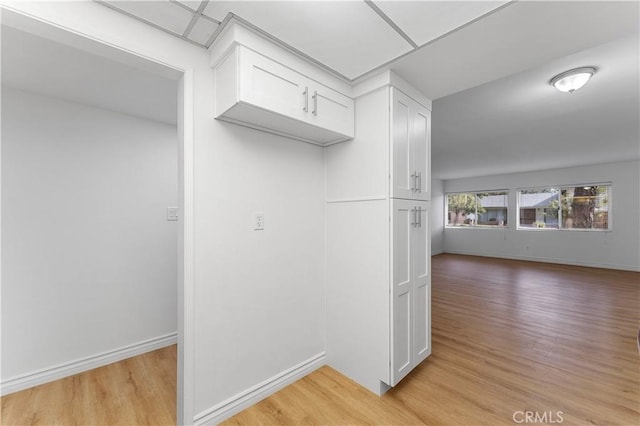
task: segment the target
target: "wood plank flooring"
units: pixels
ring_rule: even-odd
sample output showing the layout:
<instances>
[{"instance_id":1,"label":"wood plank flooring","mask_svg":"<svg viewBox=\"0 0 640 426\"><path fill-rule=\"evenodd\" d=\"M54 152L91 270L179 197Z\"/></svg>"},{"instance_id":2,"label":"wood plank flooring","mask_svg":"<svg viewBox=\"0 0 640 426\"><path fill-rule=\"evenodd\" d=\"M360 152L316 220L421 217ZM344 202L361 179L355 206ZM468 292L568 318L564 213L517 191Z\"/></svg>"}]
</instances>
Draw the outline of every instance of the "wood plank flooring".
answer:
<instances>
[{"instance_id":1,"label":"wood plank flooring","mask_svg":"<svg viewBox=\"0 0 640 426\"><path fill-rule=\"evenodd\" d=\"M432 305L433 355L420 365L397 386L380 398L359 387L328 367L324 367L228 420L226 425L286 424L382 424L493 425L523 423L526 416L541 423L561 423L567 425L638 425L640 421L639 406L639 359L636 336L640 320L640 273L454 255L438 255L432 261Z\"/></svg>"},{"instance_id":2,"label":"wood plank flooring","mask_svg":"<svg viewBox=\"0 0 640 426\"><path fill-rule=\"evenodd\" d=\"M640 421L640 360L636 339L640 318L640 273L454 255L438 255L432 261L432 296L433 354L387 394L379 398L328 367L324 367L228 420L227 425L248 425L269 424L298 425L391 424L488 425L515 424L513 419L524 422L525 411L530 413L530 419L565 425L638 425ZM2 425L167 424L175 422L175 346L2 398Z\"/></svg>"},{"instance_id":3,"label":"wood plank flooring","mask_svg":"<svg viewBox=\"0 0 640 426\"><path fill-rule=\"evenodd\" d=\"M9 425L176 425L176 345L168 347L29 389L2 397L0 424Z\"/></svg>"}]
</instances>

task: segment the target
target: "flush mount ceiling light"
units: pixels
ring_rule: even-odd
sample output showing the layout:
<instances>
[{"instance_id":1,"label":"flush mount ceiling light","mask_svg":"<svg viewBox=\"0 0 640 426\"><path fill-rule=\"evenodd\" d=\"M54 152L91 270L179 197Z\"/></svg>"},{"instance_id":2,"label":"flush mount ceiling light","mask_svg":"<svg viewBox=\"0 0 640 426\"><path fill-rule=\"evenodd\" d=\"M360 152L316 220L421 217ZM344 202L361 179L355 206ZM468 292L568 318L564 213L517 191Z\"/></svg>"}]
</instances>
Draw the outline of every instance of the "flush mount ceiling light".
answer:
<instances>
[{"instance_id":1,"label":"flush mount ceiling light","mask_svg":"<svg viewBox=\"0 0 640 426\"><path fill-rule=\"evenodd\" d=\"M582 67L569 70L557 75L550 80L550 84L560 91L565 92L572 93L584 86L597 71L596 67L588 66L590 67Z\"/></svg>"}]
</instances>

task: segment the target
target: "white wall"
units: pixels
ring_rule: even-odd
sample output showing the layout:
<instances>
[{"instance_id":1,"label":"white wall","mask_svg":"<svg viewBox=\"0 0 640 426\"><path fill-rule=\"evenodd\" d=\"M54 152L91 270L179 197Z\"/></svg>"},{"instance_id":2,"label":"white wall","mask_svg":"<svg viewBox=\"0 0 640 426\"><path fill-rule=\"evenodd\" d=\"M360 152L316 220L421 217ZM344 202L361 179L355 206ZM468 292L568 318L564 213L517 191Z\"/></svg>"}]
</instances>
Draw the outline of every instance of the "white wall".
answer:
<instances>
[{"instance_id":1,"label":"white wall","mask_svg":"<svg viewBox=\"0 0 640 426\"><path fill-rule=\"evenodd\" d=\"M431 183L431 254L436 255L442 253L444 249L444 182L441 180L436 178L432 178Z\"/></svg>"},{"instance_id":2,"label":"white wall","mask_svg":"<svg viewBox=\"0 0 640 426\"><path fill-rule=\"evenodd\" d=\"M265 383L275 383L280 374L324 354L323 295L324 288L323 255L324 216L323 157L322 148L213 120L213 73L209 66L208 52L93 2L4 2L5 7L33 16L185 71L185 157L183 162L185 178L186 220L184 280L185 311L179 314L186 324L179 371L185 371L185 382L179 384L179 399L184 405L184 413L179 413L178 423L189 423L210 414L230 415L236 403L264 396ZM266 230L252 231L252 213L264 211Z\"/></svg>"},{"instance_id":3,"label":"white wall","mask_svg":"<svg viewBox=\"0 0 640 426\"><path fill-rule=\"evenodd\" d=\"M166 207L177 205L177 146L176 127L4 87L2 98L2 380L101 354L176 332L177 256L177 224L166 220Z\"/></svg>"},{"instance_id":4,"label":"white wall","mask_svg":"<svg viewBox=\"0 0 640 426\"><path fill-rule=\"evenodd\" d=\"M195 338L196 416L207 411L213 404L241 394L248 389L324 352L324 160L322 148L231 124L215 121L215 138L196 148L196 219L196 239ZM253 212L264 212L265 230L253 231Z\"/></svg>"},{"instance_id":5,"label":"white wall","mask_svg":"<svg viewBox=\"0 0 640 426\"><path fill-rule=\"evenodd\" d=\"M640 161L631 161L533 172L452 180L444 181L445 192L509 189L509 227L505 229L489 229L445 228L444 248L446 252L496 257L500 257L629 270L640 271L640 223L638 216L640 209ZM612 182L612 198L610 216L612 230L608 232L565 230L554 231L516 230L516 192L518 188L571 185L585 183L599 183Z\"/></svg>"}]
</instances>

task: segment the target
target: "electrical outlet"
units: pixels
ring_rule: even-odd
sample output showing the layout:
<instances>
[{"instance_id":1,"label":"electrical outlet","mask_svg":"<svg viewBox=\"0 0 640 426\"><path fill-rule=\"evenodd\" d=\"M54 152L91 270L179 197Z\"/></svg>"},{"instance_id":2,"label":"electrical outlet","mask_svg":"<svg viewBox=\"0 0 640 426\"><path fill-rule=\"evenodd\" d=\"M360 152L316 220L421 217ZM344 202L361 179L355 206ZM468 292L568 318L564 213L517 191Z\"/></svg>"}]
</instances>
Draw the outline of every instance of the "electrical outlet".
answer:
<instances>
[{"instance_id":1,"label":"electrical outlet","mask_svg":"<svg viewBox=\"0 0 640 426\"><path fill-rule=\"evenodd\" d=\"M256 212L255 214L254 212L254 230L264 230L264 213L260 212Z\"/></svg>"}]
</instances>

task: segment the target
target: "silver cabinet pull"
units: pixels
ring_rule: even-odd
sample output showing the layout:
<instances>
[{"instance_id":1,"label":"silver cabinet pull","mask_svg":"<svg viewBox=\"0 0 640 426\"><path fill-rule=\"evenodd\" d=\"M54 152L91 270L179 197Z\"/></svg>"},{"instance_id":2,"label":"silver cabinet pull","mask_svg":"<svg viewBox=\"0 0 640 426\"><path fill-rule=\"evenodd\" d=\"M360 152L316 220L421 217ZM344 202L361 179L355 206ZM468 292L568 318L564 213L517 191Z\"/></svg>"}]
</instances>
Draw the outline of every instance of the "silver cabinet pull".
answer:
<instances>
[{"instance_id":1,"label":"silver cabinet pull","mask_svg":"<svg viewBox=\"0 0 640 426\"><path fill-rule=\"evenodd\" d=\"M417 211L418 223L418 227L422 228L422 217L421 215L422 211L421 207L418 207Z\"/></svg>"},{"instance_id":2,"label":"silver cabinet pull","mask_svg":"<svg viewBox=\"0 0 640 426\"><path fill-rule=\"evenodd\" d=\"M422 192L422 185L421 172L416 172L417 185L416 186L416 192Z\"/></svg>"},{"instance_id":3,"label":"silver cabinet pull","mask_svg":"<svg viewBox=\"0 0 640 426\"><path fill-rule=\"evenodd\" d=\"M412 207L411 212L412 217L411 226L415 228L417 226L416 217L416 209Z\"/></svg>"},{"instance_id":4,"label":"silver cabinet pull","mask_svg":"<svg viewBox=\"0 0 640 426\"><path fill-rule=\"evenodd\" d=\"M303 110L304 112L308 112L308 87L305 87L305 89L303 93L304 97L304 103Z\"/></svg>"},{"instance_id":5,"label":"silver cabinet pull","mask_svg":"<svg viewBox=\"0 0 640 426\"><path fill-rule=\"evenodd\" d=\"M312 114L315 116L317 116L318 112L317 92L318 91L314 91L313 99L314 103L314 108L313 106Z\"/></svg>"},{"instance_id":6,"label":"silver cabinet pull","mask_svg":"<svg viewBox=\"0 0 640 426\"><path fill-rule=\"evenodd\" d=\"M410 188L412 192L415 192L416 190L416 175L417 174L413 173L410 175L411 181L411 188Z\"/></svg>"}]
</instances>

